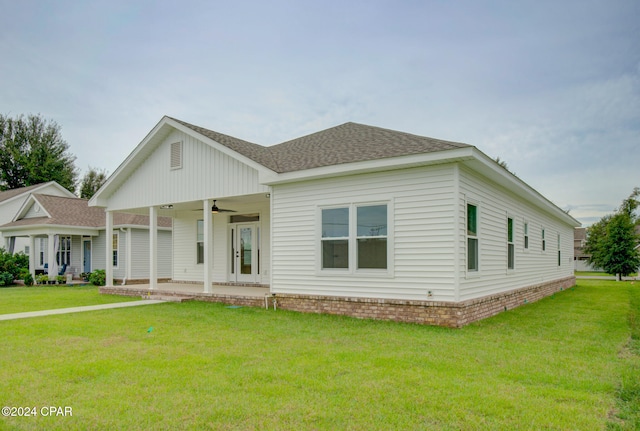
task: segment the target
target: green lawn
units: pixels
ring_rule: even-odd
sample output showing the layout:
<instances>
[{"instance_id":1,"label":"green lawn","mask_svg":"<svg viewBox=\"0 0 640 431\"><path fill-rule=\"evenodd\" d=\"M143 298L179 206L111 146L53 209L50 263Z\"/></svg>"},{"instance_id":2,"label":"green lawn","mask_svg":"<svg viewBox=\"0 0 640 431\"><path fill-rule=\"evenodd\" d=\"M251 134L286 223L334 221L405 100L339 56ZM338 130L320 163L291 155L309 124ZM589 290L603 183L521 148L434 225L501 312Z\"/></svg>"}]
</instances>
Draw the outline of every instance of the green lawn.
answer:
<instances>
[{"instance_id":1,"label":"green lawn","mask_svg":"<svg viewBox=\"0 0 640 431\"><path fill-rule=\"evenodd\" d=\"M38 416L0 418L0 429L31 430L85 430L277 429L380 430L398 429L461 430L632 430L639 426L640 388L640 284L636 283L580 279L577 287L461 329L452 329L251 308L234 308L198 302L174 303L0 322L2 353L0 357L0 405L36 408ZM45 417L40 413L45 406L71 407L73 417ZM0 288L0 301L4 304L6 290Z\"/></svg>"},{"instance_id":2,"label":"green lawn","mask_svg":"<svg viewBox=\"0 0 640 431\"><path fill-rule=\"evenodd\" d=\"M98 288L93 286L80 286L50 285L45 286L19 287L0 288L0 314L18 313L22 312L90 305L94 305L117 302L136 300L141 298L133 298L114 295L102 295L98 292Z\"/></svg>"}]
</instances>

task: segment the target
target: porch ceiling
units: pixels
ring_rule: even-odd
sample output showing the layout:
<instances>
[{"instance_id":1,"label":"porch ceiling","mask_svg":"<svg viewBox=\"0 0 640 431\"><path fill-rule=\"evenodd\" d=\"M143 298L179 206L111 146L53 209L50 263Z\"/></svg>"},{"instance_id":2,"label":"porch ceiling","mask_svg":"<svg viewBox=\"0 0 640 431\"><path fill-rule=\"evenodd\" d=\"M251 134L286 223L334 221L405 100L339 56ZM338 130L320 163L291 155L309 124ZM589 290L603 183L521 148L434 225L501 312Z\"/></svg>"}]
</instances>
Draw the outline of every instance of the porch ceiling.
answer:
<instances>
[{"instance_id":1,"label":"porch ceiling","mask_svg":"<svg viewBox=\"0 0 640 431\"><path fill-rule=\"evenodd\" d=\"M220 208L233 210L235 206L242 204L243 205L254 203L262 203L269 200L266 193L258 193L258 194L224 197L209 197L210 200L216 200L216 205ZM175 216L176 212L183 211L202 211L203 207L203 201L206 197L201 200L178 202L168 202L164 203L158 207L158 215L171 217ZM144 215L148 215L149 211L148 207L143 207L139 208L134 208L118 212L124 212ZM163 204L171 207L169 208L162 208Z\"/></svg>"}]
</instances>

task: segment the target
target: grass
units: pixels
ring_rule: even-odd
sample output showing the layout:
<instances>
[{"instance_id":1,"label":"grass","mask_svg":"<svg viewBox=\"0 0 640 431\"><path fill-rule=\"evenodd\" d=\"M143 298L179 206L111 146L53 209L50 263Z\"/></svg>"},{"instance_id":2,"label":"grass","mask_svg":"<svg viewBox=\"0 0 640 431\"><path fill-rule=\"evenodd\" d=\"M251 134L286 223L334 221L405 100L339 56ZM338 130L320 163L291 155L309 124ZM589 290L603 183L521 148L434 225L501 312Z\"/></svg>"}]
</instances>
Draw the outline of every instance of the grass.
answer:
<instances>
[{"instance_id":1,"label":"grass","mask_svg":"<svg viewBox=\"0 0 640 431\"><path fill-rule=\"evenodd\" d=\"M574 271L574 275L579 276L589 276L610 277L614 277L617 275L613 274L609 274L604 272L588 271ZM638 273L633 273L629 275L631 276L629 277L636 277Z\"/></svg>"},{"instance_id":2,"label":"grass","mask_svg":"<svg viewBox=\"0 0 640 431\"><path fill-rule=\"evenodd\" d=\"M14 430L187 429L316 429L543 430L633 430L638 424L640 351L640 296L638 283L580 279L578 287L460 329L452 329L251 308L227 308L223 305L202 303L166 304L0 322L3 353L0 357L0 404L10 406L70 406L73 410L73 417L10 417L0 419L0 427ZM3 305L6 290L0 290Z\"/></svg>"},{"instance_id":3,"label":"grass","mask_svg":"<svg viewBox=\"0 0 640 431\"><path fill-rule=\"evenodd\" d=\"M115 295L101 295L96 287L92 286L75 286L53 285L47 285L43 286L0 288L0 314L18 313L22 312L90 305L96 305L108 303L129 301L139 299L119 296Z\"/></svg>"}]
</instances>

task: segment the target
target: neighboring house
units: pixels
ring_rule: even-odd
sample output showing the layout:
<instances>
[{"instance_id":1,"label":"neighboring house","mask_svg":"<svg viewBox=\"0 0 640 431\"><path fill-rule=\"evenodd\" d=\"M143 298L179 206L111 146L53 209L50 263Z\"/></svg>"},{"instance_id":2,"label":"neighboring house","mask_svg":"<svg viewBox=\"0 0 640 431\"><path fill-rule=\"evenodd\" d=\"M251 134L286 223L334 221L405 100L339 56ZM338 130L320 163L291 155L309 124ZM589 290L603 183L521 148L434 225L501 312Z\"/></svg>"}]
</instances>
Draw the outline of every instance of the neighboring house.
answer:
<instances>
[{"instance_id":1,"label":"neighboring house","mask_svg":"<svg viewBox=\"0 0 640 431\"><path fill-rule=\"evenodd\" d=\"M164 116L93 197L89 204L106 208L108 221L117 211L149 214L152 224L158 215L173 217L174 234L172 280L204 283L204 292L210 292L212 283L268 285L280 308L458 326L537 299L574 284L572 242L577 221L473 146L353 123L348 123L267 148ZM157 288L157 251L150 247L150 289Z\"/></svg>"},{"instance_id":2,"label":"neighboring house","mask_svg":"<svg viewBox=\"0 0 640 431\"><path fill-rule=\"evenodd\" d=\"M37 193L68 197L75 197L75 195L54 181L43 183L0 192L0 226L7 223L11 222L31 193ZM29 246L28 241L14 237L4 238L0 229L0 246L11 252L23 252L29 255Z\"/></svg>"},{"instance_id":3,"label":"neighboring house","mask_svg":"<svg viewBox=\"0 0 640 431\"><path fill-rule=\"evenodd\" d=\"M88 200L72 197L64 197L35 193L29 195L25 202L15 213L12 221L1 226L0 229L5 237L26 239L30 249L30 269L32 274L47 272L52 278L64 267L64 272L75 276L110 266L115 277L126 282L147 281L149 277L148 253L149 245L149 223L148 216L129 214L115 214L113 227L110 235L106 236L106 218L104 209L88 206ZM161 217L158 221L159 253L161 264L157 276L167 278L171 273L171 219ZM107 237L113 248L108 259L105 255Z\"/></svg>"},{"instance_id":4,"label":"neighboring house","mask_svg":"<svg viewBox=\"0 0 640 431\"><path fill-rule=\"evenodd\" d=\"M582 227L577 227L574 231L574 269L577 271L603 271L593 267L588 261L590 255L583 252L586 244L587 234L587 229Z\"/></svg>"}]
</instances>

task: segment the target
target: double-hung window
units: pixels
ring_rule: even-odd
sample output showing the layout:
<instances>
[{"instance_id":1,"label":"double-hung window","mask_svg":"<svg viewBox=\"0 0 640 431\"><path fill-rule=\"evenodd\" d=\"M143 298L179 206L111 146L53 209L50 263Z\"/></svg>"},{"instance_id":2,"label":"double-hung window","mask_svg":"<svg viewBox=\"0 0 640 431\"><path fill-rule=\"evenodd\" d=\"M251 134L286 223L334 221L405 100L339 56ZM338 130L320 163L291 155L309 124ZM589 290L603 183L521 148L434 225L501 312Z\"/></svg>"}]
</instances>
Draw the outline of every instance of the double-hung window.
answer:
<instances>
[{"instance_id":1,"label":"double-hung window","mask_svg":"<svg viewBox=\"0 0 640 431\"><path fill-rule=\"evenodd\" d=\"M515 267L515 256L514 233L514 229L513 218L507 218L507 252L508 250L507 268L512 271Z\"/></svg>"},{"instance_id":2,"label":"double-hung window","mask_svg":"<svg viewBox=\"0 0 640 431\"><path fill-rule=\"evenodd\" d=\"M388 266L388 233L387 204L353 205L321 209L321 270L327 270L386 270Z\"/></svg>"},{"instance_id":3,"label":"double-hung window","mask_svg":"<svg viewBox=\"0 0 640 431\"><path fill-rule=\"evenodd\" d=\"M478 210L477 205L467 204L467 267L468 271L478 271L479 267L478 229Z\"/></svg>"},{"instance_id":4,"label":"double-hung window","mask_svg":"<svg viewBox=\"0 0 640 431\"><path fill-rule=\"evenodd\" d=\"M69 265L71 264L71 236L59 236L59 243L57 253L57 263L60 265L66 264Z\"/></svg>"},{"instance_id":5,"label":"double-hung window","mask_svg":"<svg viewBox=\"0 0 640 431\"><path fill-rule=\"evenodd\" d=\"M196 225L197 234L196 237L196 264L200 264L204 263L204 220L197 220Z\"/></svg>"},{"instance_id":6,"label":"double-hung window","mask_svg":"<svg viewBox=\"0 0 640 431\"><path fill-rule=\"evenodd\" d=\"M118 267L118 258L119 260L118 253L119 239L119 235L118 233L114 233L112 239L112 261L113 267Z\"/></svg>"},{"instance_id":7,"label":"double-hung window","mask_svg":"<svg viewBox=\"0 0 640 431\"><path fill-rule=\"evenodd\" d=\"M322 209L322 269L349 269L349 207Z\"/></svg>"},{"instance_id":8,"label":"double-hung window","mask_svg":"<svg viewBox=\"0 0 640 431\"><path fill-rule=\"evenodd\" d=\"M527 250L529 249L529 226L528 222L524 222L524 249Z\"/></svg>"}]
</instances>

